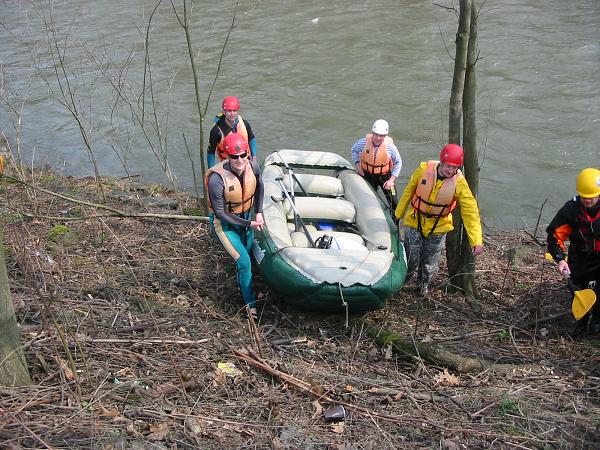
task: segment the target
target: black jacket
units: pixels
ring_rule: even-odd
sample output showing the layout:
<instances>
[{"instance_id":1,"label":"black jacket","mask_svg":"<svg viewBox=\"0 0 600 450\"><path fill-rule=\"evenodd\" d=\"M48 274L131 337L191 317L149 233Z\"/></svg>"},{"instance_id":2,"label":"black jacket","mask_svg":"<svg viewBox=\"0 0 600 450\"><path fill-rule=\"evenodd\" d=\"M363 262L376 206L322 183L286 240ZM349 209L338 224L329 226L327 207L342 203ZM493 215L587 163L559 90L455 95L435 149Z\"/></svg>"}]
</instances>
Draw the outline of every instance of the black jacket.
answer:
<instances>
[{"instance_id":1,"label":"black jacket","mask_svg":"<svg viewBox=\"0 0 600 450\"><path fill-rule=\"evenodd\" d=\"M600 281L600 203L591 209L584 208L577 196L563 205L547 228L547 245L548 251L556 261L563 260L568 254L568 263L572 273L572 277L575 284L582 285L594 280ZM568 249L565 241L569 241Z\"/></svg>"}]
</instances>

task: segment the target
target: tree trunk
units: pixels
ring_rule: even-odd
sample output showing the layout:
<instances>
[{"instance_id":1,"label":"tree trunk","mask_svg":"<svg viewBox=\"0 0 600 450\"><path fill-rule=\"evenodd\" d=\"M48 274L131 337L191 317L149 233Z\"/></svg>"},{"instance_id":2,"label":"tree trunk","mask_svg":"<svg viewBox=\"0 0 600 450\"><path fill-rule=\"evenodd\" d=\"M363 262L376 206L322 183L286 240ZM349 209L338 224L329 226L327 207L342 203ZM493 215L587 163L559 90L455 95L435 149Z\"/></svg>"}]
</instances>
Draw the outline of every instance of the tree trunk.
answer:
<instances>
[{"instance_id":1,"label":"tree trunk","mask_svg":"<svg viewBox=\"0 0 600 450\"><path fill-rule=\"evenodd\" d=\"M457 36L457 53L455 61L455 73L452 92L454 94L458 71L464 73L462 89L456 88L462 95L461 99L451 97L451 101L460 102L462 109L462 117L454 117L450 117L449 142L460 143L460 123L462 118L463 128L463 147L465 151L465 176L474 195L477 195L479 175L476 142L476 74L477 46L477 17L475 1L460 1L460 21ZM446 250L447 262L450 279L449 286L451 290L460 289L469 301L473 301L476 293L474 273L475 265L467 235L462 222L459 207L454 212L453 218L455 230L447 235ZM450 114L455 113L457 108L451 106ZM462 24L463 20L469 20L469 25ZM467 39L466 43L460 40Z\"/></svg>"},{"instance_id":2,"label":"tree trunk","mask_svg":"<svg viewBox=\"0 0 600 450\"><path fill-rule=\"evenodd\" d=\"M0 385L5 386L15 386L31 384L27 366L21 346L21 340L14 312L14 308L10 294L9 283L7 273L3 242L4 242L2 229L0 229L0 328Z\"/></svg>"},{"instance_id":3,"label":"tree trunk","mask_svg":"<svg viewBox=\"0 0 600 450\"><path fill-rule=\"evenodd\" d=\"M187 16L191 14L191 8L188 12L187 3L188 2L184 1L183 8L183 20L180 20L180 23L183 28L185 33L189 59L191 66L195 92L196 104L199 117L199 149L200 171L200 178L199 182L203 185L205 173L206 173L204 143L204 111L200 94L199 80L196 68L194 54L192 46L190 29L191 17ZM203 214L207 214L209 210L208 203L208 194L205 189L204 195L199 206L203 206Z\"/></svg>"},{"instance_id":4,"label":"tree trunk","mask_svg":"<svg viewBox=\"0 0 600 450\"><path fill-rule=\"evenodd\" d=\"M479 180L479 167L477 155L476 94L477 75L476 70L476 65L478 49L477 38L477 23L476 0L471 2L471 21L467 60L467 67L465 81L465 87L463 95L463 144L465 152L465 162L464 167L466 179L474 196L477 197ZM461 239L459 269L462 276L462 289L467 299L474 301L476 293L475 276L475 262L465 230L461 222Z\"/></svg>"},{"instance_id":5,"label":"tree trunk","mask_svg":"<svg viewBox=\"0 0 600 450\"><path fill-rule=\"evenodd\" d=\"M466 69L468 42L470 30L471 0L460 0L460 13L459 24L456 36L456 47L454 71L449 110L449 142L452 143L460 144L461 130L462 108L463 94Z\"/></svg>"},{"instance_id":6,"label":"tree trunk","mask_svg":"<svg viewBox=\"0 0 600 450\"><path fill-rule=\"evenodd\" d=\"M479 167L477 155L477 124L476 120L477 106L476 98L477 84L477 78L476 65L478 54L477 21L476 1L473 0L471 4L472 11L470 18L471 22L467 58L467 63L465 79L465 86L463 96L463 144L465 152L465 162L464 166L466 178L469 184L472 193L476 196L478 192L479 178Z\"/></svg>"}]
</instances>

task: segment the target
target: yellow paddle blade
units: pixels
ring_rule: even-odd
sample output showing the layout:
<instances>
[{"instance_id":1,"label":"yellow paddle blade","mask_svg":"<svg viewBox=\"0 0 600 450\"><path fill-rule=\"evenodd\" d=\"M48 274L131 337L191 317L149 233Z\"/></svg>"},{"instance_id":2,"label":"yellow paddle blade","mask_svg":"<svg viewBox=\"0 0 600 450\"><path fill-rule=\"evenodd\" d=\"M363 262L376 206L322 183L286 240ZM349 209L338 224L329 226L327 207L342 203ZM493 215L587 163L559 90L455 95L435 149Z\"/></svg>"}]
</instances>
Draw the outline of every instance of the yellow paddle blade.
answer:
<instances>
[{"instance_id":1,"label":"yellow paddle blade","mask_svg":"<svg viewBox=\"0 0 600 450\"><path fill-rule=\"evenodd\" d=\"M596 301L596 296L595 292L591 289L585 289L583 290L575 291L572 306L572 311L573 315L576 320L580 320L592 307Z\"/></svg>"}]
</instances>

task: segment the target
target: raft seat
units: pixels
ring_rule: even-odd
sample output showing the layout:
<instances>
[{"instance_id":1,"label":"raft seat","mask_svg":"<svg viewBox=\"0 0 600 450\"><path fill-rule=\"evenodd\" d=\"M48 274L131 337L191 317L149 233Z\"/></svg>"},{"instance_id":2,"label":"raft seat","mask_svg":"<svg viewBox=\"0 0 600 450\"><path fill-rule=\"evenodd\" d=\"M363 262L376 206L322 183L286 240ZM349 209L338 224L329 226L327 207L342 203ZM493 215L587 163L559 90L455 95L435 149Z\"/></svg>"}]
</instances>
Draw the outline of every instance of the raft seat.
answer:
<instances>
[{"instance_id":1,"label":"raft seat","mask_svg":"<svg viewBox=\"0 0 600 450\"><path fill-rule=\"evenodd\" d=\"M356 210L354 204L346 200L336 198L314 197L295 197L295 206L300 216L305 222L314 220L321 221L343 222L353 224L356 219ZM289 201L286 198L283 202L283 209L289 222L295 219L295 213Z\"/></svg>"},{"instance_id":2,"label":"raft seat","mask_svg":"<svg viewBox=\"0 0 600 450\"><path fill-rule=\"evenodd\" d=\"M344 196L344 188L340 179L330 176L318 174L305 174L297 173L293 184L295 196L303 196L305 191L308 196L314 195L319 196L339 198ZM288 192L291 192L290 187L289 176L283 175L283 182Z\"/></svg>"}]
</instances>

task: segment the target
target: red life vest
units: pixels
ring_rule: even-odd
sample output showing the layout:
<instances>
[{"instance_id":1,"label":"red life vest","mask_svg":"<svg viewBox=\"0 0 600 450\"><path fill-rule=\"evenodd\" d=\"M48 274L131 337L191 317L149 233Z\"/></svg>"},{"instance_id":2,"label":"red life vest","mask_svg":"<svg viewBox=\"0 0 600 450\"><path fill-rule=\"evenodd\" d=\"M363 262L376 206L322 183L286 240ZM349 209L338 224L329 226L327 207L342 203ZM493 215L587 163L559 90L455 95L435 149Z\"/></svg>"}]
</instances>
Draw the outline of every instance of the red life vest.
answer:
<instances>
[{"instance_id":1,"label":"red life vest","mask_svg":"<svg viewBox=\"0 0 600 450\"><path fill-rule=\"evenodd\" d=\"M378 175L384 175L391 171L393 163L388 153L387 148L388 143L394 144L392 138L388 136L386 136L380 146L375 150L372 138L372 134L365 135L366 141L364 148L360 155L361 168L367 173Z\"/></svg>"},{"instance_id":2,"label":"red life vest","mask_svg":"<svg viewBox=\"0 0 600 450\"><path fill-rule=\"evenodd\" d=\"M422 175L419 181L411 202L412 207L417 211L429 217L443 217L451 213L456 207L457 203L455 199L456 185L458 177L462 176L462 172L459 169L452 177L443 179L441 188L437 192L434 200L430 199L437 180L437 171L438 161L428 161L427 166Z\"/></svg>"},{"instance_id":3,"label":"red life vest","mask_svg":"<svg viewBox=\"0 0 600 450\"><path fill-rule=\"evenodd\" d=\"M217 126L221 135L221 139L216 147L216 153L219 161L223 161L228 158L224 148L224 139L226 135L221 128ZM236 127L234 131L242 135L245 139L248 143L248 133L244 122L241 115L238 114L237 119L237 123Z\"/></svg>"},{"instance_id":4,"label":"red life vest","mask_svg":"<svg viewBox=\"0 0 600 450\"><path fill-rule=\"evenodd\" d=\"M576 216L578 227L577 227L585 244L585 250L600 253L600 210L593 216L589 215L585 208L581 206L577 209L577 216Z\"/></svg>"},{"instance_id":5,"label":"red life vest","mask_svg":"<svg viewBox=\"0 0 600 450\"><path fill-rule=\"evenodd\" d=\"M218 174L222 178L224 185L224 196L227 210L233 214L241 214L251 209L254 203L254 197L257 180L249 162L242 174L242 183L240 183L240 179L232 172L224 168L225 161L222 161L209 169L205 177L205 191L208 192L208 181L209 177L213 172ZM213 210L209 195L209 208L212 213Z\"/></svg>"}]
</instances>

